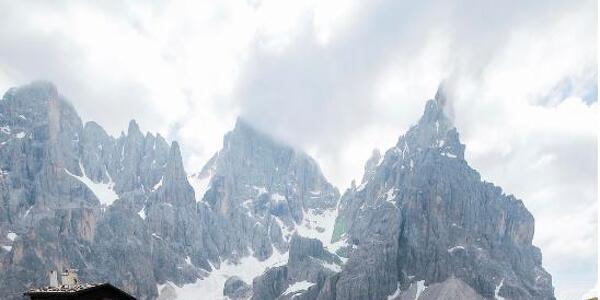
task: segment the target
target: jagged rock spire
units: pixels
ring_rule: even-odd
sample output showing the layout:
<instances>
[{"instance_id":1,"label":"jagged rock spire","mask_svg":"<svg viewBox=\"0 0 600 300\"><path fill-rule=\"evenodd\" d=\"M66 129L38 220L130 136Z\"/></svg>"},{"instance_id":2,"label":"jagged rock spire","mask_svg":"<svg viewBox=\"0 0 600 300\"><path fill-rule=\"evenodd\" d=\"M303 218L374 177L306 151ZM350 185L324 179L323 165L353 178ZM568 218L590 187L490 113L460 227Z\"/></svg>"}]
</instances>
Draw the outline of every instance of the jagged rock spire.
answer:
<instances>
[{"instance_id":1,"label":"jagged rock spire","mask_svg":"<svg viewBox=\"0 0 600 300\"><path fill-rule=\"evenodd\" d=\"M447 95L447 84L443 81L439 87L434 99L428 100L426 103L424 112L416 125L411 127L407 133L399 138L397 145L398 149L407 149L402 152L406 155L408 150L412 154L417 149L437 149L441 153L450 157L464 159L464 146L460 141L458 132L448 114L449 99Z\"/></svg>"},{"instance_id":2,"label":"jagged rock spire","mask_svg":"<svg viewBox=\"0 0 600 300\"><path fill-rule=\"evenodd\" d=\"M439 85L434 99L427 101L425 108L424 114L419 121L419 125L427 123L431 124L437 122L436 129L439 129L440 124L445 129L449 129L453 127L453 123L451 117L448 112L449 112L448 104L449 99L447 94L448 92L448 85L446 81L442 81Z\"/></svg>"},{"instance_id":3,"label":"jagged rock spire","mask_svg":"<svg viewBox=\"0 0 600 300\"><path fill-rule=\"evenodd\" d=\"M306 154L266 134L239 117L234 129L226 134L222 148L210 163L210 178L202 179L209 181L208 189L203 193L202 202L206 203L222 220L227 233L232 234L226 244L226 250L241 246L237 253L245 253L249 248L258 258L265 258L273 253L273 246L279 250L286 249L292 232L299 227L306 228L305 232L313 232L329 242L331 236L325 236L323 228L312 223L308 229L305 225L309 219L324 213L332 213L335 208L339 194L336 188L327 181L315 160ZM251 237L239 233L242 232L253 232Z\"/></svg>"},{"instance_id":4,"label":"jagged rock spire","mask_svg":"<svg viewBox=\"0 0 600 300\"><path fill-rule=\"evenodd\" d=\"M371 179L374 174L377 167L381 161L382 157L382 156L379 149L375 148L372 152L371 156L367 161L365 164L364 169L364 175L362 179L361 183L363 183Z\"/></svg>"},{"instance_id":5,"label":"jagged rock spire","mask_svg":"<svg viewBox=\"0 0 600 300\"><path fill-rule=\"evenodd\" d=\"M404 299L412 288L411 300L417 289L423 291L417 299L440 299L442 295L449 295L453 299L481 299L492 296L519 299L554 299L551 276L542 268L540 251L532 245L534 220L521 201L503 193L502 189L482 180L480 175L464 161L464 146L460 142L458 133L447 113L447 108L452 100L446 84L442 83L434 99L428 101L420 121L400 137L396 146L386 152L385 157L369 181L348 192L340 199L339 212L335 225L349 246L339 252L349 251L348 260L341 272L331 279L334 283L333 287L324 284L318 299Z\"/></svg>"},{"instance_id":6,"label":"jagged rock spire","mask_svg":"<svg viewBox=\"0 0 600 300\"><path fill-rule=\"evenodd\" d=\"M181 180L185 179L186 176L183 164L183 162L179 145L176 141L173 141L170 148L168 161L166 167L166 176L173 178L171 179Z\"/></svg>"},{"instance_id":7,"label":"jagged rock spire","mask_svg":"<svg viewBox=\"0 0 600 300\"><path fill-rule=\"evenodd\" d=\"M143 138L143 135L139 127L139 126L135 120L136 119L131 119L128 125L128 130L127 135L130 136L137 136L135 137L142 136Z\"/></svg>"},{"instance_id":8,"label":"jagged rock spire","mask_svg":"<svg viewBox=\"0 0 600 300\"><path fill-rule=\"evenodd\" d=\"M447 85L448 85L446 80L443 80L439 85L436 93L435 98L434 98L439 107L444 107L447 101Z\"/></svg>"}]
</instances>

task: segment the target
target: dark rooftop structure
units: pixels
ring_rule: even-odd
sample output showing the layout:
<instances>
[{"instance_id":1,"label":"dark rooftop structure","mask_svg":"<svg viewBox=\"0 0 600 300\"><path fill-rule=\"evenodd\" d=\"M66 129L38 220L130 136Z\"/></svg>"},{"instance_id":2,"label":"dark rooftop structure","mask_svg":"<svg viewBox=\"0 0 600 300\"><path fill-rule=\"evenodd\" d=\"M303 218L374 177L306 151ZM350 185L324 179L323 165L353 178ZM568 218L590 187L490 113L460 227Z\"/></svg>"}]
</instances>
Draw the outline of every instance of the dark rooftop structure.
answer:
<instances>
[{"instance_id":1,"label":"dark rooftop structure","mask_svg":"<svg viewBox=\"0 0 600 300\"><path fill-rule=\"evenodd\" d=\"M90 300L136 300L136 298L108 283L102 283L104 284L90 285L78 285L71 287L66 286L54 287L48 287L37 289L31 289L23 295L29 296L31 300L36 300L40 299L49 300L77 300L81 299Z\"/></svg>"},{"instance_id":2,"label":"dark rooftop structure","mask_svg":"<svg viewBox=\"0 0 600 300\"><path fill-rule=\"evenodd\" d=\"M136 298L114 286L109 283L95 284L81 284L79 280L75 269L66 269L62 275L62 284L58 284L58 271L52 270L48 273L49 277L49 286L41 288L33 288L23 294L28 297L32 300L108 300L136 300Z\"/></svg>"}]
</instances>

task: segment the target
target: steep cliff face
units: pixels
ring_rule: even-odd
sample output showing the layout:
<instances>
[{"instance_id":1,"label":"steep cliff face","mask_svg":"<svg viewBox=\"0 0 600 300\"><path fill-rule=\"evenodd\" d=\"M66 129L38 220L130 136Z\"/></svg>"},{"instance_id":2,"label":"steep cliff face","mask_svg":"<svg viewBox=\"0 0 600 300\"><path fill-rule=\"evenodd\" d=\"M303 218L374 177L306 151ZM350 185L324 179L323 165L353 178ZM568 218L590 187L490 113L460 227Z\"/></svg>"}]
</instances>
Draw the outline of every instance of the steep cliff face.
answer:
<instances>
[{"instance_id":1,"label":"steep cliff face","mask_svg":"<svg viewBox=\"0 0 600 300\"><path fill-rule=\"evenodd\" d=\"M503 193L500 188L481 180L480 175L468 165L464 158L465 146L460 142L458 132L444 111L445 94L441 89L434 99L427 102L424 114L416 125L400 138L395 146L387 151L382 159L376 150L366 164L362 183L347 190L341 198L331 243L338 247L330 247L345 263L339 271L297 295L311 299L400 299L404 300L453 299L554 299L551 277L541 266L541 251L532 244L534 220L521 201ZM286 277L280 272L269 271L254 283L255 294L263 294L264 279L284 285ZM292 263L278 268L289 271Z\"/></svg>"},{"instance_id":2,"label":"steep cliff face","mask_svg":"<svg viewBox=\"0 0 600 300\"><path fill-rule=\"evenodd\" d=\"M242 120L238 120L234 129L225 136L222 150L218 152L205 168L211 173L209 178L197 175L208 183L208 188L201 201L215 213L221 232L213 234L223 237L218 245L220 252L228 256L243 256L251 254L261 259L269 258L274 251L286 252L292 233L296 231L306 236L319 237L327 241L332 233L319 220L334 215L339 193L323 176L316 162L305 154L275 140L256 130Z\"/></svg>"},{"instance_id":3,"label":"steep cliff face","mask_svg":"<svg viewBox=\"0 0 600 300\"><path fill-rule=\"evenodd\" d=\"M269 299L316 299L325 284L328 277L334 275L340 271L342 263L341 259L335 255L327 251L320 240L302 237L296 234L291 238L289 254L289 259L287 265L270 269L253 281L253 289L252 300Z\"/></svg>"},{"instance_id":4,"label":"steep cliff face","mask_svg":"<svg viewBox=\"0 0 600 300\"><path fill-rule=\"evenodd\" d=\"M541 252L533 244L534 220L521 201L503 193L500 188L481 180L480 175L468 165L464 158L465 147L460 142L458 132L444 111L445 97L441 89L435 99L427 102L424 114L416 125L400 138L396 146L388 150L373 174L358 187L349 189L342 197L336 227L340 229L334 238L346 241L349 259L336 282L336 299L384 299L399 289L404 290L421 281L425 288L455 277L486 298L500 296L510 299L553 299L553 291L550 275L541 267ZM419 299L437 299L425 293Z\"/></svg>"},{"instance_id":5,"label":"steep cliff face","mask_svg":"<svg viewBox=\"0 0 600 300\"><path fill-rule=\"evenodd\" d=\"M183 166L179 145L175 141L170 145L160 135L142 134L136 121L131 121L126 132L115 138L107 134L100 125L93 122L83 123L72 106L51 83L38 82L9 90L0 102L0 245L0 287L16 298L26 287L47 285L46 271L53 269L76 268L82 280L88 282L109 281L146 300L158 297L157 284L169 283L180 286L194 282L205 277L224 261L236 261L243 257L253 256L261 260L287 252L291 235L295 232L328 240L331 232L322 227L320 220L334 214L339 193L322 175L316 162L306 155L261 133L242 121L225 137L224 148L209 161L201 173L187 176Z\"/></svg>"},{"instance_id":6,"label":"steep cliff face","mask_svg":"<svg viewBox=\"0 0 600 300\"><path fill-rule=\"evenodd\" d=\"M156 281L166 278L177 283L190 282L201 276L202 271L193 264L209 269L208 258L218 258L214 245L204 231L202 222L209 219L203 209L197 209L193 189L188 183L177 144L169 145L160 135L142 134L134 120L130 123L127 133L115 138L109 136L97 123L89 122L84 125L73 108L50 83L38 82L26 86L9 90L0 103L0 168L2 172L0 183L0 232L2 238L0 286L11 295L17 295L29 286L42 286L47 284L46 272L52 269L77 268L83 281L110 281L143 298L152 298L157 295Z\"/></svg>"},{"instance_id":7,"label":"steep cliff face","mask_svg":"<svg viewBox=\"0 0 600 300\"><path fill-rule=\"evenodd\" d=\"M242 120L224 138L223 147L198 174L186 175L178 143L169 144L159 135L143 134L134 120L118 138L110 136L94 122L83 123L74 109L50 83L39 82L7 91L0 104L0 299L19 299L26 288L47 285L47 270L77 268L83 282L110 282L143 299L156 299L161 289L160 299L182 299L199 293L216 300L226 295L233 299L473 299L553 299L551 276L541 267L541 251L532 245L534 219L521 202L490 183L482 181L478 173L467 164L457 130L444 111L445 97L443 91L427 103L423 117L382 156L377 150L367 162L361 184L348 189L341 198L311 157L266 135Z\"/></svg>"},{"instance_id":8,"label":"steep cliff face","mask_svg":"<svg viewBox=\"0 0 600 300\"><path fill-rule=\"evenodd\" d=\"M0 182L0 235L4 238L1 256L0 284L7 295L14 296L23 291L24 284L41 281L45 272L38 271L45 266L68 258L81 261L81 257L91 252L90 244L100 211L93 208L99 203L78 179L67 174L65 170L76 170L80 174L78 159L79 151L77 141L81 137L82 127L81 121L71 106L62 98L51 84L39 82L22 88L8 90L0 104L1 141L0 146L0 167L2 175ZM68 253L64 250L76 244L81 246Z\"/></svg>"}]
</instances>

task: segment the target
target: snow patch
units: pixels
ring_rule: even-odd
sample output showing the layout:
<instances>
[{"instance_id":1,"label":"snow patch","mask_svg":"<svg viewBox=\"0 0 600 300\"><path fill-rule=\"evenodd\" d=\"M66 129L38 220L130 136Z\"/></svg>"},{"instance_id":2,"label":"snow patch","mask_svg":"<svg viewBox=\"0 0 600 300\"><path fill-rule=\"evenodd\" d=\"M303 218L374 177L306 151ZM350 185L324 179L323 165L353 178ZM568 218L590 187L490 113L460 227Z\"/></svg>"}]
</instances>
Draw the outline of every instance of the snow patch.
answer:
<instances>
[{"instance_id":1,"label":"snow patch","mask_svg":"<svg viewBox=\"0 0 600 300\"><path fill-rule=\"evenodd\" d=\"M258 193L259 194L255 197L260 197L261 195L266 194L268 193L267 189L264 187L253 186L252 188L256 190Z\"/></svg>"},{"instance_id":2,"label":"snow patch","mask_svg":"<svg viewBox=\"0 0 600 300\"><path fill-rule=\"evenodd\" d=\"M303 281L297 282L289 286L286 290L282 295L296 294L307 290L314 285L316 284L305 280Z\"/></svg>"},{"instance_id":3,"label":"snow patch","mask_svg":"<svg viewBox=\"0 0 600 300\"><path fill-rule=\"evenodd\" d=\"M386 197L385 201L386 201L392 204L396 207L397 207L396 201L395 201L397 190L396 188L392 188L388 190L385 195L386 195Z\"/></svg>"},{"instance_id":4,"label":"snow patch","mask_svg":"<svg viewBox=\"0 0 600 300\"><path fill-rule=\"evenodd\" d=\"M378 161L375 167L379 167L382 163L384 159L384 156L380 156Z\"/></svg>"},{"instance_id":5,"label":"snow patch","mask_svg":"<svg viewBox=\"0 0 600 300\"><path fill-rule=\"evenodd\" d=\"M26 133L24 132L20 132L16 134L15 137L19 139L23 139L26 135Z\"/></svg>"},{"instance_id":6,"label":"snow patch","mask_svg":"<svg viewBox=\"0 0 600 300\"><path fill-rule=\"evenodd\" d=\"M161 178L157 184L156 183L152 189L152 191L155 191L159 189L163 184L163 177L161 177Z\"/></svg>"},{"instance_id":7,"label":"snow patch","mask_svg":"<svg viewBox=\"0 0 600 300\"><path fill-rule=\"evenodd\" d=\"M284 202L286 201L286 197L276 192L277 193L275 193L271 195L271 199L275 201L276 202Z\"/></svg>"},{"instance_id":8,"label":"snow patch","mask_svg":"<svg viewBox=\"0 0 600 300\"><path fill-rule=\"evenodd\" d=\"M448 249L447 251L450 253L452 253L458 250L465 250L464 246L462 246L458 245L460 246L455 246Z\"/></svg>"},{"instance_id":9,"label":"snow patch","mask_svg":"<svg viewBox=\"0 0 600 300\"><path fill-rule=\"evenodd\" d=\"M232 276L237 276L245 282L251 284L254 278L262 274L265 270L269 268L283 265L287 263L288 257L287 253L279 253L275 250L272 256L262 262L252 256L248 256L240 259L237 263L226 261L222 262L220 268L216 269L211 263L212 270L206 277L199 279L194 283L184 285L180 287L170 282L166 282L173 287L178 299L199 299L200 296L203 299L226 299L223 295L223 289L225 281ZM160 291L165 284L158 286Z\"/></svg>"},{"instance_id":10,"label":"snow patch","mask_svg":"<svg viewBox=\"0 0 600 300\"><path fill-rule=\"evenodd\" d=\"M33 204L32 206L28 208L24 215L24 217L28 216L30 212L33 207Z\"/></svg>"},{"instance_id":11,"label":"snow patch","mask_svg":"<svg viewBox=\"0 0 600 300\"><path fill-rule=\"evenodd\" d=\"M279 219L279 217L274 216L273 219L278 225L282 231L282 235L286 241L290 242L289 241L294 231L294 230L285 225L281 219Z\"/></svg>"},{"instance_id":12,"label":"snow patch","mask_svg":"<svg viewBox=\"0 0 600 300\"><path fill-rule=\"evenodd\" d=\"M400 296L401 291L400 287L400 283L398 281L397 285L397 289L394 292L394 293L388 296L387 299L388 300L392 300ZM416 300L416 298L414 299Z\"/></svg>"},{"instance_id":13,"label":"snow patch","mask_svg":"<svg viewBox=\"0 0 600 300\"><path fill-rule=\"evenodd\" d=\"M404 141L404 146L402 152L402 159L406 158L405 157L405 154L411 151L410 150L410 149L406 141Z\"/></svg>"},{"instance_id":14,"label":"snow patch","mask_svg":"<svg viewBox=\"0 0 600 300\"><path fill-rule=\"evenodd\" d=\"M11 130L9 126L2 126L1 128L0 126L0 131L5 134L10 134L11 132Z\"/></svg>"},{"instance_id":15,"label":"snow patch","mask_svg":"<svg viewBox=\"0 0 600 300\"><path fill-rule=\"evenodd\" d=\"M457 158L457 155L450 153L446 152L442 152L441 155L446 157L453 158Z\"/></svg>"},{"instance_id":16,"label":"snow patch","mask_svg":"<svg viewBox=\"0 0 600 300\"><path fill-rule=\"evenodd\" d=\"M309 191L310 197L310 198L315 199L316 199L321 197L322 191L318 190L311 190L313 191Z\"/></svg>"},{"instance_id":17,"label":"snow patch","mask_svg":"<svg viewBox=\"0 0 600 300\"><path fill-rule=\"evenodd\" d=\"M210 175L203 177L198 176L200 175L190 175L192 176L188 176L188 181L194 190L196 202L201 202L205 194L209 187L210 181L212 176Z\"/></svg>"},{"instance_id":18,"label":"snow patch","mask_svg":"<svg viewBox=\"0 0 600 300\"><path fill-rule=\"evenodd\" d=\"M118 194L113 190L114 184L111 178L108 183L97 183L92 180L86 176L83 166L80 160L79 166L82 172L83 176L78 176L69 172L67 169L64 169L67 174L77 179L88 187L98 199L102 205L110 206L115 200L119 198Z\"/></svg>"},{"instance_id":19,"label":"snow patch","mask_svg":"<svg viewBox=\"0 0 600 300\"><path fill-rule=\"evenodd\" d=\"M425 285L425 281L423 280L419 280L421 281L417 281L417 289L416 293L415 300L419 298L419 297L422 293L427 287Z\"/></svg>"},{"instance_id":20,"label":"snow patch","mask_svg":"<svg viewBox=\"0 0 600 300\"><path fill-rule=\"evenodd\" d=\"M8 245L4 245L0 247L2 247L2 248L9 252L12 250L12 246Z\"/></svg>"},{"instance_id":21,"label":"snow patch","mask_svg":"<svg viewBox=\"0 0 600 300\"><path fill-rule=\"evenodd\" d=\"M337 241L328 245L328 250L333 253L335 253L341 248L349 246L349 245L347 241L347 237L345 233L344 233L340 239L340 240ZM345 263L345 259L346 260L348 259L343 257L338 257Z\"/></svg>"},{"instance_id":22,"label":"snow patch","mask_svg":"<svg viewBox=\"0 0 600 300\"><path fill-rule=\"evenodd\" d=\"M366 181L360 185L356 190L358 192L362 191L366 186L368 182L369 181Z\"/></svg>"},{"instance_id":23,"label":"snow patch","mask_svg":"<svg viewBox=\"0 0 600 300\"><path fill-rule=\"evenodd\" d=\"M15 239L18 235L16 233L12 232L8 232L7 237L10 241L14 241Z\"/></svg>"},{"instance_id":24,"label":"snow patch","mask_svg":"<svg viewBox=\"0 0 600 300\"><path fill-rule=\"evenodd\" d=\"M322 242L324 247L331 251L332 246L331 240L337 214L337 209L324 210L320 213L313 209L304 210L302 223L296 226L296 231L300 236L317 239Z\"/></svg>"},{"instance_id":25,"label":"snow patch","mask_svg":"<svg viewBox=\"0 0 600 300\"><path fill-rule=\"evenodd\" d=\"M501 296L499 296L499 292L503 285L504 280L503 278L498 286L496 286L495 291L495 299L500 300L505 300L505 298Z\"/></svg>"},{"instance_id":26,"label":"snow patch","mask_svg":"<svg viewBox=\"0 0 600 300\"><path fill-rule=\"evenodd\" d=\"M145 220L146 216L144 209L144 207L142 207L142 208L138 213L139 216L144 220Z\"/></svg>"},{"instance_id":27,"label":"snow patch","mask_svg":"<svg viewBox=\"0 0 600 300\"><path fill-rule=\"evenodd\" d=\"M337 273L341 272L342 268L338 264L326 262L327 261L322 261L322 266L332 271Z\"/></svg>"},{"instance_id":28,"label":"snow patch","mask_svg":"<svg viewBox=\"0 0 600 300\"><path fill-rule=\"evenodd\" d=\"M249 210L251 209L250 207L250 203L251 205L253 200L251 199L247 199L249 200L244 200L246 201L242 202L242 207L247 208L245 209Z\"/></svg>"},{"instance_id":29,"label":"snow patch","mask_svg":"<svg viewBox=\"0 0 600 300\"><path fill-rule=\"evenodd\" d=\"M386 193L386 201L390 202L394 200L395 196L396 189L394 188L389 189Z\"/></svg>"}]
</instances>

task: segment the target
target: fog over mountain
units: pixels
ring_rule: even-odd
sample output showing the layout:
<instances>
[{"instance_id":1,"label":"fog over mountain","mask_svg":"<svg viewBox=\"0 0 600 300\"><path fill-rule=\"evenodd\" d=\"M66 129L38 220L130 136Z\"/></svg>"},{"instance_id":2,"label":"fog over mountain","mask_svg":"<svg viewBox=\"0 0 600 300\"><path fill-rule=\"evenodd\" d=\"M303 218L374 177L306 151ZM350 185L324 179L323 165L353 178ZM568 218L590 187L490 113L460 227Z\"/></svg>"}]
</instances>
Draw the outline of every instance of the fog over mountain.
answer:
<instances>
[{"instance_id":1,"label":"fog over mountain","mask_svg":"<svg viewBox=\"0 0 600 300\"><path fill-rule=\"evenodd\" d=\"M200 1L140 2L5 1L0 4L0 94L37 80L51 81L67 103L61 111L77 111L67 127L83 140L70 144L70 133L58 138L61 150L42 156L38 149L28 154L13 150L9 161L26 154L32 162L44 158L59 162L72 176L38 174L51 180L54 198L68 190L63 184L52 185L53 180L103 183L94 187L94 193L109 197L126 193L155 199L149 202L174 201L165 196L177 189L177 204L190 210L192 195L210 189L207 180L219 172L224 186L239 186L237 176L248 169L232 166L236 155L252 153L248 148L219 159L225 135L248 128L311 159L271 150L269 155L288 157L297 164L277 180L275 192L284 196L288 185L301 184L298 168L320 167L310 177L327 191L344 195L347 189L377 175L375 147L382 157L422 117L426 99L434 99L439 83L445 80L448 102L443 106L466 147L465 160L487 182L492 182L521 201L535 218L533 244L543 250L543 267L551 274L557 298L578 299L597 284L597 118L597 1L506 1L499 3L476 1L298 1L279 0L202 2ZM255 239L240 235L236 248L211 237L214 231L193 232L203 238L191 246L212 251L173 250L175 257L187 253L194 264L206 264L224 251L250 253L239 246L249 242L261 258L290 246L270 238L269 219L262 213L235 224L228 223L230 218L200 212L204 221L247 230L254 219L260 224ZM253 193L242 188L231 195L215 194L208 201L237 217L244 213L228 209ZM36 186L34 175L43 168L37 162L21 172L28 179L11 187L27 190ZM200 222L195 215L180 216L174 211L169 219L189 218L185 226L158 220L152 225L171 223L180 235L184 227ZM265 180L275 178L269 168L281 167L276 159L268 159L257 173ZM282 212L280 229L308 215L294 211ZM123 163L117 150L91 151L99 145L107 149L137 148ZM172 184L163 180L166 191L151 191L166 172L168 160ZM71 196L94 202L85 188ZM293 199L304 199L307 190L298 188ZM39 194L18 195L32 204ZM186 270L180 279L190 280L198 274ZM245 270L249 277L239 277L249 285L255 273ZM10 201L10 215L22 213ZM143 210L145 216L164 214ZM452 286L462 286L461 282L450 280ZM44 141L31 149L45 148ZM220 272L239 272L234 267ZM131 209L140 212L140 203ZM188 185L181 179L185 171ZM229 179L224 173L238 174Z\"/></svg>"},{"instance_id":2,"label":"fog over mountain","mask_svg":"<svg viewBox=\"0 0 600 300\"><path fill-rule=\"evenodd\" d=\"M168 144L160 134L142 133L134 119L118 138L110 136L95 122L83 123L71 103L50 82L37 82L7 90L0 103L1 140L0 145L0 204L1 267L0 284L5 299L20 299L22 291L47 285L47 270L77 269L82 282L110 282L141 299L352 299L555 299L551 276L542 266L542 251L532 244L535 229L534 218L521 201L482 179L465 161L465 147L444 106L448 104L445 83L441 85L434 99L427 101L422 118L383 156L376 150L366 164L361 185L354 184L342 194L325 179L317 162L308 155L261 132L241 118L223 139L223 146L196 175L185 172L179 143Z\"/></svg>"}]
</instances>

